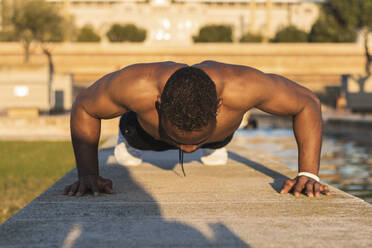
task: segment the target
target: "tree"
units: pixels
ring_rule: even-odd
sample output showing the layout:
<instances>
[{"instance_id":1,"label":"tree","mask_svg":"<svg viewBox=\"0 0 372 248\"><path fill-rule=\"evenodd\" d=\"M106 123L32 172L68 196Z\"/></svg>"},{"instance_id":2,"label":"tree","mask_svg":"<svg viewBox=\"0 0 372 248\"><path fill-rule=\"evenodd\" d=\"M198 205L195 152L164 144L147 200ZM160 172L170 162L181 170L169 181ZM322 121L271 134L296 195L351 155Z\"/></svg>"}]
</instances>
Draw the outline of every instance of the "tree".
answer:
<instances>
[{"instance_id":1,"label":"tree","mask_svg":"<svg viewBox=\"0 0 372 248\"><path fill-rule=\"evenodd\" d=\"M55 6L45 2L45 0L25 0L14 6L13 16L11 18L11 23L14 27L14 31L18 39L23 43L24 51L24 58L25 64L29 62L30 48L31 42L39 42L45 55L48 57L49 65L53 67L50 51L47 47L47 42L58 42L63 41L64 37L63 28L64 20L59 14Z\"/></svg>"},{"instance_id":2,"label":"tree","mask_svg":"<svg viewBox=\"0 0 372 248\"><path fill-rule=\"evenodd\" d=\"M146 38L146 30L139 28L133 24L119 25L121 24L113 24L110 29L106 34L108 38L111 42L123 42L127 41L132 42L143 42Z\"/></svg>"},{"instance_id":3,"label":"tree","mask_svg":"<svg viewBox=\"0 0 372 248\"><path fill-rule=\"evenodd\" d=\"M323 4L322 9L323 13L320 18L314 25L312 29L312 37L313 41L318 41L330 37L337 42L351 40L356 41L356 31L361 32L364 42L364 47L366 60L365 69L365 76L361 76L357 81L361 83L361 89L363 89L364 83L371 75L372 56L369 51L368 43L369 43L368 37L372 30L372 0L328 0ZM334 27L328 29L324 26L330 25Z\"/></svg>"},{"instance_id":4,"label":"tree","mask_svg":"<svg viewBox=\"0 0 372 248\"><path fill-rule=\"evenodd\" d=\"M351 0L344 1L344 0L338 1L328 1L323 4L321 8L321 12L319 17L312 27L309 37L309 42L355 42L357 37L357 30L358 16L360 13L357 1Z\"/></svg>"},{"instance_id":5,"label":"tree","mask_svg":"<svg viewBox=\"0 0 372 248\"><path fill-rule=\"evenodd\" d=\"M195 42L232 42L232 27L227 25L206 25L199 30L199 34L197 36L193 36L194 43Z\"/></svg>"},{"instance_id":6,"label":"tree","mask_svg":"<svg viewBox=\"0 0 372 248\"><path fill-rule=\"evenodd\" d=\"M100 42L101 38L94 30L93 27L87 25L85 26L79 30L79 32L77 36L77 42Z\"/></svg>"},{"instance_id":7,"label":"tree","mask_svg":"<svg viewBox=\"0 0 372 248\"><path fill-rule=\"evenodd\" d=\"M294 26L287 26L287 27L280 29L276 34L274 38L269 41L272 42L307 42L308 38L308 33L304 32L306 31L301 30Z\"/></svg>"},{"instance_id":8,"label":"tree","mask_svg":"<svg viewBox=\"0 0 372 248\"><path fill-rule=\"evenodd\" d=\"M309 42L355 42L357 37L357 30L349 28L345 28L339 25L336 20L331 16L327 16L322 13L318 19L313 25L309 34Z\"/></svg>"},{"instance_id":9,"label":"tree","mask_svg":"<svg viewBox=\"0 0 372 248\"><path fill-rule=\"evenodd\" d=\"M58 10L54 5L45 2L45 0L25 0L16 4L11 19L11 23L13 26L14 32L19 40L23 43L24 51L24 62L29 63L30 48L31 42L38 42L41 46L43 52L46 56L48 61L49 75L48 85L49 95L49 102L51 105L51 85L53 80L54 66L50 49L48 46L48 42L58 42L63 41L64 37L63 27L65 27L63 18L59 15Z\"/></svg>"}]
</instances>

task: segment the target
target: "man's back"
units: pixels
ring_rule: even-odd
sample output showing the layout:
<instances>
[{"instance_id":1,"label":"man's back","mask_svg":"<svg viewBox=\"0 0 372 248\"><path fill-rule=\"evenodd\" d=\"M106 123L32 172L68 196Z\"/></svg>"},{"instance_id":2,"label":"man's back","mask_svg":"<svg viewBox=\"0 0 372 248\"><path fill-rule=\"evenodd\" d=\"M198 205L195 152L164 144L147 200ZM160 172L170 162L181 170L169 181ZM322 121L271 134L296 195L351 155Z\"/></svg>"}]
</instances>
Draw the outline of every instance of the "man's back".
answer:
<instances>
[{"instance_id":1,"label":"man's back","mask_svg":"<svg viewBox=\"0 0 372 248\"><path fill-rule=\"evenodd\" d=\"M169 77L177 70L189 65L171 62L160 62L158 63L138 64L132 65L116 72L109 74L88 89L82 95L88 98L91 98L92 104L87 104L86 109L88 113L101 113L107 118L123 114L127 111L131 111L136 112L138 121L144 130L156 139L162 140L159 131L159 124L158 113L155 106L155 102L160 96ZM242 118L246 110L247 106L239 106L239 97L233 91L238 91L239 83L239 77L234 76L238 69L233 66L212 61L206 61L192 66L201 69L212 79L216 86L217 94L218 98L224 99L217 118L217 126L215 132L207 142L214 142L222 140L232 134L239 126ZM248 92L244 95L245 99L249 98ZM228 94L224 93L228 90Z\"/></svg>"}]
</instances>

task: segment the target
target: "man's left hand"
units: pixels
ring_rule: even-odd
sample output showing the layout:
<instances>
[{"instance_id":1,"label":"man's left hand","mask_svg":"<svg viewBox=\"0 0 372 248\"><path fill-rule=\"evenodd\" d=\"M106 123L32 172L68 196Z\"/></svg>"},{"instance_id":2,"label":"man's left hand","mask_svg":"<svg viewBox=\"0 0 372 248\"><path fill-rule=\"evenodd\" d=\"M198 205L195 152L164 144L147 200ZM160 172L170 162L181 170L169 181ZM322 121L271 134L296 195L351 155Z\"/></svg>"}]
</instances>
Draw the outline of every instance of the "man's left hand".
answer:
<instances>
[{"instance_id":1,"label":"man's left hand","mask_svg":"<svg viewBox=\"0 0 372 248\"><path fill-rule=\"evenodd\" d=\"M281 194L285 194L289 192L293 192L294 196L298 197L303 192L309 197L314 197L312 196L319 197L321 192L326 195L330 195L330 193L327 185L323 185L311 178L304 176L300 176L293 179L289 179L285 181L283 186L280 192Z\"/></svg>"}]
</instances>

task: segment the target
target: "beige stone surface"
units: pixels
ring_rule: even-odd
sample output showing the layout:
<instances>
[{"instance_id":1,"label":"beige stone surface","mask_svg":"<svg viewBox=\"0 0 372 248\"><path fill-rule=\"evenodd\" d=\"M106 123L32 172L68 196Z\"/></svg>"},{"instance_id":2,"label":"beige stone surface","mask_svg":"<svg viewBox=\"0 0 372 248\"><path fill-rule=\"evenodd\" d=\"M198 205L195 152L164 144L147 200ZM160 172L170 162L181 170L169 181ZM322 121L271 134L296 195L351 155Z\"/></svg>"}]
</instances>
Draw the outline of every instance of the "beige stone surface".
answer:
<instances>
[{"instance_id":1,"label":"beige stone surface","mask_svg":"<svg viewBox=\"0 0 372 248\"><path fill-rule=\"evenodd\" d=\"M306 43L292 44L194 44L189 46L171 45L120 44L87 44L67 43L52 46L51 50L57 72L66 73L94 73L101 75L134 63L165 61L169 60L191 64L198 63L204 60L215 60L228 63L248 65L264 71L274 73L302 75L326 75L359 74L363 73L365 60L362 46L357 44L310 44ZM0 43L0 56L4 59L0 60L0 66L5 67L22 65L22 53L21 44ZM35 47L31 60L31 64L46 64L45 56Z\"/></svg>"},{"instance_id":2,"label":"beige stone surface","mask_svg":"<svg viewBox=\"0 0 372 248\"><path fill-rule=\"evenodd\" d=\"M283 75L306 87L317 92L325 92L327 86L340 86L342 74L360 75L364 73L364 63L365 59L362 44L312 44L306 43L296 44L194 44L189 46L177 45L153 45L124 43L120 44L92 44L67 43L63 44L52 44L50 47L55 65L56 72L61 74L72 73L75 87L87 87L106 74L134 63L146 63L164 61L172 61L184 63L191 65L206 60L214 60L227 63L240 64L253 67L268 73L275 73ZM22 64L22 48L20 43L0 43L0 68L6 71L15 68L24 68L31 69L48 64L45 57L37 47L32 50L31 63L27 65Z\"/></svg>"},{"instance_id":3,"label":"beige stone surface","mask_svg":"<svg viewBox=\"0 0 372 248\"><path fill-rule=\"evenodd\" d=\"M16 117L38 117L39 113L39 110L36 108L11 108L7 110L7 116L11 118Z\"/></svg>"},{"instance_id":4,"label":"beige stone surface","mask_svg":"<svg viewBox=\"0 0 372 248\"><path fill-rule=\"evenodd\" d=\"M5 140L43 140L51 140L55 139L62 140L70 140L70 113L65 114L45 116L31 117L24 116L12 117L0 116L0 139ZM118 125L119 121L118 117L113 119L101 121L101 139L106 139L109 137L118 133Z\"/></svg>"}]
</instances>

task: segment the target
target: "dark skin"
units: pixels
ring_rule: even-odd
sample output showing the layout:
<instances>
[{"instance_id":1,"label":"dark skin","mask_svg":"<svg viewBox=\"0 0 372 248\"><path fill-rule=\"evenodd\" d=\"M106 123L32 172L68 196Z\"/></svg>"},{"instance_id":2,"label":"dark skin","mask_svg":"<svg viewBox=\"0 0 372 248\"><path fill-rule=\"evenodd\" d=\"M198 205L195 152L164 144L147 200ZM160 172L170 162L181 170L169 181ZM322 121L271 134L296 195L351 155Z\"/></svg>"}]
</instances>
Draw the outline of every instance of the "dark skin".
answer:
<instances>
[{"instance_id":1,"label":"dark skin","mask_svg":"<svg viewBox=\"0 0 372 248\"><path fill-rule=\"evenodd\" d=\"M101 192L113 194L112 181L99 176L98 165L98 145L100 134L101 119L108 119L120 116L129 111L134 111L142 128L156 139L165 141L176 146L187 153L193 152L204 144L223 140L237 130L245 112L252 108L256 108L272 114L293 117L293 128L298 146L299 162L299 172L308 172L318 175L321 144L322 121L321 116L320 102L311 91L282 76L273 74L266 74L251 67L221 63L214 61L206 61L192 66L203 70L215 83L219 101L217 118L201 130L189 132L183 131L174 126L164 117L158 118L161 106L160 96L166 82L174 71L188 65L174 62L164 62L132 65L115 72L106 75L84 91L78 96L73 106L71 114L71 134L77 166L79 180L65 188L64 194L78 197L90 192L97 196ZM297 197L303 192L310 197L317 197L322 193L329 195L328 187L319 183L312 179L304 176L286 180L281 190L282 195L291 192Z\"/></svg>"}]
</instances>

